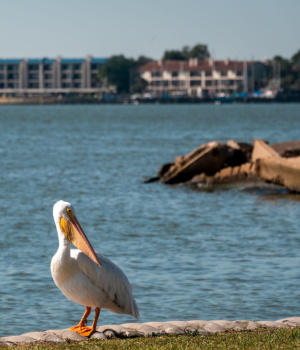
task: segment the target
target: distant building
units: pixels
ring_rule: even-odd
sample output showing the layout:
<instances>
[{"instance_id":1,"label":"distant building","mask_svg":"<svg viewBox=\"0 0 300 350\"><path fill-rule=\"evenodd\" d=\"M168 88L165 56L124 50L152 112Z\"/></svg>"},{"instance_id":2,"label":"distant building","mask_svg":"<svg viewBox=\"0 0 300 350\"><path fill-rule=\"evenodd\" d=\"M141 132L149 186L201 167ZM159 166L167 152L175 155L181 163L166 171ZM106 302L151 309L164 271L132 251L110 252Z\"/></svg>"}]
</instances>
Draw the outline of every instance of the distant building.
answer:
<instances>
[{"instance_id":1,"label":"distant building","mask_svg":"<svg viewBox=\"0 0 300 350\"><path fill-rule=\"evenodd\" d=\"M81 93L89 93L98 92L102 87L99 83L98 74L102 64L106 62L107 58L98 58L88 57L85 59L68 59L59 57L55 59L48 58L38 59L0 59L0 94L48 94L70 93L74 92Z\"/></svg>"},{"instance_id":2,"label":"distant building","mask_svg":"<svg viewBox=\"0 0 300 350\"><path fill-rule=\"evenodd\" d=\"M198 59L191 59L187 61L172 60L168 61L159 60L155 62L150 62L140 67L139 70L140 76L148 82L147 91L152 93L157 96L165 94L185 94L191 96L205 97L206 96L231 95L236 92L254 92L259 83L266 77L266 68L264 63L255 61L232 61L228 59L215 61L211 59L203 61L198 61Z\"/></svg>"}]
</instances>

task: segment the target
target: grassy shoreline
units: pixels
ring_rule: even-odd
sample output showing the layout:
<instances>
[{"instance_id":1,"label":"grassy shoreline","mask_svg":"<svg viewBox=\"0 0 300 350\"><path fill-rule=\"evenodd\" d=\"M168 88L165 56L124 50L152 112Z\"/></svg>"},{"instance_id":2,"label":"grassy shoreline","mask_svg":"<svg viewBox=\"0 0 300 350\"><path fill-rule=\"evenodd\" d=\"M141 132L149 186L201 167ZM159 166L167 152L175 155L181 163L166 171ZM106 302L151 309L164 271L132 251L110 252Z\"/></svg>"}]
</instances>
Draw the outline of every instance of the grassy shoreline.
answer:
<instances>
[{"instance_id":1,"label":"grassy shoreline","mask_svg":"<svg viewBox=\"0 0 300 350\"><path fill-rule=\"evenodd\" d=\"M151 350L160 349L164 349L168 350L175 349L183 350L190 349L212 350L243 349L256 350L272 349L289 350L300 349L300 327L290 329L257 329L253 331L235 331L206 335L183 335L179 336L173 335L165 335L157 337L143 338L116 339L104 340L91 340L83 342L68 342L62 345L45 343L22 344L13 347L13 349L32 350L52 350L83 349L89 350L94 349L103 349L107 350L116 349L120 350L137 349L147 349Z\"/></svg>"}]
</instances>

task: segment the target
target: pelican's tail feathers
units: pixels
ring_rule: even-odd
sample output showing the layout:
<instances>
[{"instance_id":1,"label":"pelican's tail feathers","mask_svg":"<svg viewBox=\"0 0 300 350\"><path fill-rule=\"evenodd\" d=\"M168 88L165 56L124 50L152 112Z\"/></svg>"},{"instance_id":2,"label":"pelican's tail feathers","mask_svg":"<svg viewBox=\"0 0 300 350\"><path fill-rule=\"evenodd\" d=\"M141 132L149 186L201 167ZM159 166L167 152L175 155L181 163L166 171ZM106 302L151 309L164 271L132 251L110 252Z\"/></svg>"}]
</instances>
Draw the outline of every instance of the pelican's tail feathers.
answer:
<instances>
[{"instance_id":1,"label":"pelican's tail feathers","mask_svg":"<svg viewBox=\"0 0 300 350\"><path fill-rule=\"evenodd\" d=\"M132 316L134 316L138 321L140 317L139 310L139 309L135 300L133 298L133 305Z\"/></svg>"}]
</instances>

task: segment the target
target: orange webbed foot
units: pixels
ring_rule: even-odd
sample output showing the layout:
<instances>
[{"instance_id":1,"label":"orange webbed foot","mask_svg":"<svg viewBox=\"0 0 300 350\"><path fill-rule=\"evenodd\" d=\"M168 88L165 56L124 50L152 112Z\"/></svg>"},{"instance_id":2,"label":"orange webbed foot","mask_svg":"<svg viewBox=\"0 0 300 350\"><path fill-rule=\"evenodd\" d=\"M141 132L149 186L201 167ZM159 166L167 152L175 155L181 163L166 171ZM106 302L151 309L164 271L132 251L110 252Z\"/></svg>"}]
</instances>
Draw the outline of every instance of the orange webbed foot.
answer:
<instances>
[{"instance_id":1,"label":"orange webbed foot","mask_svg":"<svg viewBox=\"0 0 300 350\"><path fill-rule=\"evenodd\" d=\"M76 325L78 326L74 326L68 329L71 331L73 331L85 337L89 337L92 333L93 334L95 330L91 327Z\"/></svg>"},{"instance_id":2,"label":"orange webbed foot","mask_svg":"<svg viewBox=\"0 0 300 350\"><path fill-rule=\"evenodd\" d=\"M73 331L85 337L88 337L93 334L96 330L96 329L98 318L100 314L100 308L96 307L95 310L95 316L92 327L88 327L86 326L87 318L90 314L91 310L91 307L88 307L87 305L86 310L81 320L78 325L69 328L70 331Z\"/></svg>"}]
</instances>

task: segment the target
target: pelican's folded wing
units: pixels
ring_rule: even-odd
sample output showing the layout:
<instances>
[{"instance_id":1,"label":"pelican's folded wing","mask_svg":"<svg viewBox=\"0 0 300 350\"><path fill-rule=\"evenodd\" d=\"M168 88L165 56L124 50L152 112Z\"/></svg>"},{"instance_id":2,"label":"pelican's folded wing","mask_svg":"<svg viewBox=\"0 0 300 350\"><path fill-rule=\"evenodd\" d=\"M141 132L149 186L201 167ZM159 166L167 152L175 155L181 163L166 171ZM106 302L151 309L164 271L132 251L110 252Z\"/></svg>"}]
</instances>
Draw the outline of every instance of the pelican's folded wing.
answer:
<instances>
[{"instance_id":1,"label":"pelican's folded wing","mask_svg":"<svg viewBox=\"0 0 300 350\"><path fill-rule=\"evenodd\" d=\"M81 251L71 249L71 257L77 260L79 269L100 289L106 292L109 299L109 302L106 308L114 312L128 314L133 316L139 319L139 312L138 307L132 295L132 288L126 276L120 268L103 255L96 253L103 267L100 267Z\"/></svg>"}]
</instances>

